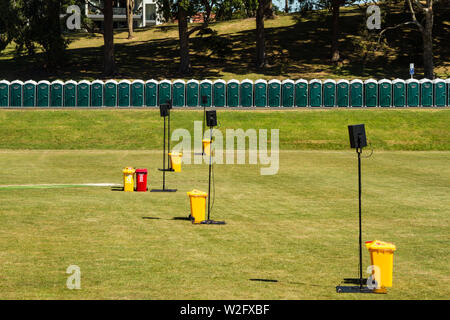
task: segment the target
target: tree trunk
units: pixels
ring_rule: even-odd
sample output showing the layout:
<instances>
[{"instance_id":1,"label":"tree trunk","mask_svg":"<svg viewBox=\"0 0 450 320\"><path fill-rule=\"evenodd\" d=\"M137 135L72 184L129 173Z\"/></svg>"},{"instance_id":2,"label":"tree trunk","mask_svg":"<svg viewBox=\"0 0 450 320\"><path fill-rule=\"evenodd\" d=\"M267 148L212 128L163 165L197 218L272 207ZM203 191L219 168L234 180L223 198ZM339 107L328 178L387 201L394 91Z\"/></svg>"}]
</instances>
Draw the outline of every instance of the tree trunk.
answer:
<instances>
[{"instance_id":1,"label":"tree trunk","mask_svg":"<svg viewBox=\"0 0 450 320\"><path fill-rule=\"evenodd\" d=\"M135 3L135 1L133 0L127 0L126 8L127 10L127 15L128 33L128 39L132 39L134 38L133 25L133 15L134 17L133 11Z\"/></svg>"},{"instance_id":2,"label":"tree trunk","mask_svg":"<svg viewBox=\"0 0 450 320\"><path fill-rule=\"evenodd\" d=\"M266 6L267 0L258 0L258 6L256 14L256 66L259 68L264 68L266 64L265 49L265 42L264 21L264 17Z\"/></svg>"},{"instance_id":3,"label":"tree trunk","mask_svg":"<svg viewBox=\"0 0 450 320\"><path fill-rule=\"evenodd\" d=\"M180 4L178 11L178 20L179 34L180 56L180 65L179 72L183 74L188 74L191 72L191 68L189 54L189 42L187 14L186 10Z\"/></svg>"},{"instance_id":4,"label":"tree trunk","mask_svg":"<svg viewBox=\"0 0 450 320\"><path fill-rule=\"evenodd\" d=\"M340 59L339 47L338 43L339 39L339 26L340 4L340 0L332 0L332 35L331 58L331 62L338 62Z\"/></svg>"},{"instance_id":5,"label":"tree trunk","mask_svg":"<svg viewBox=\"0 0 450 320\"><path fill-rule=\"evenodd\" d=\"M422 32L423 46L423 53L424 73L424 77L430 79L434 79L434 74L433 51L433 41L432 37L433 19L433 13L432 8L428 8L428 9L425 13L425 25Z\"/></svg>"},{"instance_id":6,"label":"tree trunk","mask_svg":"<svg viewBox=\"0 0 450 320\"><path fill-rule=\"evenodd\" d=\"M285 8L284 9L285 13L289 13L289 0L285 0Z\"/></svg>"},{"instance_id":7,"label":"tree trunk","mask_svg":"<svg viewBox=\"0 0 450 320\"><path fill-rule=\"evenodd\" d=\"M104 76L112 76L115 72L114 46L113 21L113 0L104 0L104 30L103 34L104 38Z\"/></svg>"}]
</instances>

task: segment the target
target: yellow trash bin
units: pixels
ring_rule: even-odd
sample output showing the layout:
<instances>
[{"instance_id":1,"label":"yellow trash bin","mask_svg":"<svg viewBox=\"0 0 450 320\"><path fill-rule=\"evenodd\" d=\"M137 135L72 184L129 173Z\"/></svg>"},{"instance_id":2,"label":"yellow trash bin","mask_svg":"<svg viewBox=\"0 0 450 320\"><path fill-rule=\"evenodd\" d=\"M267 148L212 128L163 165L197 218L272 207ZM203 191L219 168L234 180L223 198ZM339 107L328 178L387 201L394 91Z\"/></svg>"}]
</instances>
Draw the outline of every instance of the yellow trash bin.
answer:
<instances>
[{"instance_id":1,"label":"yellow trash bin","mask_svg":"<svg viewBox=\"0 0 450 320\"><path fill-rule=\"evenodd\" d=\"M208 195L207 193L195 189L190 192L186 192L190 198L191 216L192 219L193 217L193 223L200 223L205 220L206 199Z\"/></svg>"},{"instance_id":2,"label":"yellow trash bin","mask_svg":"<svg viewBox=\"0 0 450 320\"><path fill-rule=\"evenodd\" d=\"M369 241L365 243L366 247L370 253L372 266L375 266L372 272L375 276L375 279L379 279L378 288L374 291L384 292L386 287L392 287L393 269L393 257L396 247L394 244L377 240L373 241ZM381 273L378 275L374 274L377 272Z\"/></svg>"},{"instance_id":3,"label":"yellow trash bin","mask_svg":"<svg viewBox=\"0 0 450 320\"><path fill-rule=\"evenodd\" d=\"M134 177L135 169L131 167L127 167L123 169L124 183L124 191L129 192L133 192L134 190Z\"/></svg>"},{"instance_id":4,"label":"yellow trash bin","mask_svg":"<svg viewBox=\"0 0 450 320\"><path fill-rule=\"evenodd\" d=\"M203 150L206 155L210 155L211 147L211 140L209 139L204 139L202 140L203 146Z\"/></svg>"},{"instance_id":5,"label":"yellow trash bin","mask_svg":"<svg viewBox=\"0 0 450 320\"><path fill-rule=\"evenodd\" d=\"M171 161L171 168L176 172L181 172L181 165L182 157L182 153L174 152L170 153L169 154Z\"/></svg>"}]
</instances>

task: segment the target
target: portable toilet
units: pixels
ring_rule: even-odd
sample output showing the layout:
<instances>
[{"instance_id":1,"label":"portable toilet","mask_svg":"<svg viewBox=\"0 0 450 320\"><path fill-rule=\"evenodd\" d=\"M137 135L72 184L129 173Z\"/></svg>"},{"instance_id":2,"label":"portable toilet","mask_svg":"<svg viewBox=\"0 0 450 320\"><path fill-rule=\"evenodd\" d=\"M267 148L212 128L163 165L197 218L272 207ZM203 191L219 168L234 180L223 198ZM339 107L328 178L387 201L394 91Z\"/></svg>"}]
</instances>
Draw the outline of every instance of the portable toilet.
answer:
<instances>
[{"instance_id":1,"label":"portable toilet","mask_svg":"<svg viewBox=\"0 0 450 320\"><path fill-rule=\"evenodd\" d=\"M35 107L36 105L36 88L37 84L34 80L29 80L24 83L23 88L23 106L26 107Z\"/></svg>"},{"instance_id":2,"label":"portable toilet","mask_svg":"<svg viewBox=\"0 0 450 320\"><path fill-rule=\"evenodd\" d=\"M158 104L158 83L156 80L152 79L151 80L147 80L145 83L145 106L150 107L156 107Z\"/></svg>"},{"instance_id":3,"label":"portable toilet","mask_svg":"<svg viewBox=\"0 0 450 320\"><path fill-rule=\"evenodd\" d=\"M144 100L145 84L143 80L142 80L136 79L138 80L134 80L131 84L131 104L130 102L131 107L143 107L144 105Z\"/></svg>"},{"instance_id":4,"label":"portable toilet","mask_svg":"<svg viewBox=\"0 0 450 320\"><path fill-rule=\"evenodd\" d=\"M335 103L336 99L336 81L335 81L331 79L328 79L324 81L323 86L323 106L326 107L333 107L337 104Z\"/></svg>"},{"instance_id":5,"label":"portable toilet","mask_svg":"<svg viewBox=\"0 0 450 320\"><path fill-rule=\"evenodd\" d=\"M36 88L36 106L39 107L49 107L50 103L50 82L45 80L42 80L37 83Z\"/></svg>"},{"instance_id":6,"label":"portable toilet","mask_svg":"<svg viewBox=\"0 0 450 320\"><path fill-rule=\"evenodd\" d=\"M114 80L109 80L105 82L104 87L104 106L109 107L116 107L117 105L117 101L118 93L117 95L118 87L118 82Z\"/></svg>"},{"instance_id":7,"label":"portable toilet","mask_svg":"<svg viewBox=\"0 0 450 320\"><path fill-rule=\"evenodd\" d=\"M285 79L287 80L282 81L282 106L285 107L293 107L294 105L294 93L295 95L294 81L289 79Z\"/></svg>"},{"instance_id":8,"label":"portable toilet","mask_svg":"<svg viewBox=\"0 0 450 320\"><path fill-rule=\"evenodd\" d=\"M349 91L350 83L348 80L342 79L338 81L337 80L336 89L336 105L339 107L348 107L349 105Z\"/></svg>"},{"instance_id":9,"label":"portable toilet","mask_svg":"<svg viewBox=\"0 0 450 320\"><path fill-rule=\"evenodd\" d=\"M77 104L75 104L79 107L86 107L90 106L91 83L87 80L83 80L77 83L77 99L76 97Z\"/></svg>"},{"instance_id":10,"label":"portable toilet","mask_svg":"<svg viewBox=\"0 0 450 320\"><path fill-rule=\"evenodd\" d=\"M202 80L200 83L200 92L199 94L200 106L205 107L211 107L212 105L212 81L208 80Z\"/></svg>"},{"instance_id":11,"label":"portable toilet","mask_svg":"<svg viewBox=\"0 0 450 320\"><path fill-rule=\"evenodd\" d=\"M391 107L392 105L392 83L390 80L386 79L381 79L383 80L378 81L379 93L379 103L380 107Z\"/></svg>"},{"instance_id":12,"label":"portable toilet","mask_svg":"<svg viewBox=\"0 0 450 320\"><path fill-rule=\"evenodd\" d=\"M271 107L280 107L281 105L281 81L280 81L276 79L271 79L273 80L268 81L268 106Z\"/></svg>"},{"instance_id":13,"label":"portable toilet","mask_svg":"<svg viewBox=\"0 0 450 320\"><path fill-rule=\"evenodd\" d=\"M118 97L117 101L117 105L120 107L129 107L130 105L131 91L131 82L128 80L122 80L118 83L117 92Z\"/></svg>"},{"instance_id":14,"label":"portable toilet","mask_svg":"<svg viewBox=\"0 0 450 320\"><path fill-rule=\"evenodd\" d=\"M104 85L103 81L99 80L94 80L91 84L91 102L90 106L93 107L102 107L104 104L103 100L104 96L103 93L104 89ZM113 91L113 88L112 90L110 89L109 91Z\"/></svg>"},{"instance_id":15,"label":"portable toilet","mask_svg":"<svg viewBox=\"0 0 450 320\"><path fill-rule=\"evenodd\" d=\"M421 92L420 97L421 95L421 106L424 107L432 107L433 105L433 84L431 80L427 79L422 79L420 80L421 88Z\"/></svg>"},{"instance_id":16,"label":"portable toilet","mask_svg":"<svg viewBox=\"0 0 450 320\"><path fill-rule=\"evenodd\" d=\"M225 107L226 105L226 83L223 79L218 79L213 82L213 105L216 107Z\"/></svg>"},{"instance_id":17,"label":"portable toilet","mask_svg":"<svg viewBox=\"0 0 450 320\"><path fill-rule=\"evenodd\" d=\"M10 107L19 107L23 106L23 100L22 102L23 92L23 82L19 80L15 80L10 83L9 90Z\"/></svg>"},{"instance_id":18,"label":"portable toilet","mask_svg":"<svg viewBox=\"0 0 450 320\"><path fill-rule=\"evenodd\" d=\"M450 78L448 79L446 79L447 89L447 106L450 106Z\"/></svg>"},{"instance_id":19,"label":"portable toilet","mask_svg":"<svg viewBox=\"0 0 450 320\"><path fill-rule=\"evenodd\" d=\"M362 107L363 105L363 81L358 79L353 79L355 80L350 81L350 107Z\"/></svg>"},{"instance_id":20,"label":"portable toilet","mask_svg":"<svg viewBox=\"0 0 450 320\"><path fill-rule=\"evenodd\" d=\"M295 101L294 103L295 107L307 107L308 105L308 81L303 79L299 79L295 81Z\"/></svg>"},{"instance_id":21,"label":"portable toilet","mask_svg":"<svg viewBox=\"0 0 450 320\"><path fill-rule=\"evenodd\" d=\"M322 81L317 79L314 79L309 81L309 101L310 99L309 105L312 107L321 107L322 105Z\"/></svg>"},{"instance_id":22,"label":"portable toilet","mask_svg":"<svg viewBox=\"0 0 450 320\"><path fill-rule=\"evenodd\" d=\"M187 82L186 89L186 105L189 107L195 107L199 106L199 81L192 79Z\"/></svg>"},{"instance_id":23,"label":"portable toilet","mask_svg":"<svg viewBox=\"0 0 450 320\"><path fill-rule=\"evenodd\" d=\"M254 103L255 107L266 107L267 105L267 81L263 79L259 79L255 81L254 86Z\"/></svg>"},{"instance_id":24,"label":"portable toilet","mask_svg":"<svg viewBox=\"0 0 450 320\"><path fill-rule=\"evenodd\" d=\"M244 79L246 80L241 81L240 88L240 105L243 107L252 107L253 105L253 81L248 79Z\"/></svg>"},{"instance_id":25,"label":"portable toilet","mask_svg":"<svg viewBox=\"0 0 450 320\"><path fill-rule=\"evenodd\" d=\"M376 80L372 79L368 79L364 81L364 105L367 107L377 107L378 105L378 83Z\"/></svg>"},{"instance_id":26,"label":"portable toilet","mask_svg":"<svg viewBox=\"0 0 450 320\"><path fill-rule=\"evenodd\" d=\"M437 78L433 80L434 88L434 105L437 107L444 107L446 104L446 99L447 101L446 94L446 85L445 80Z\"/></svg>"},{"instance_id":27,"label":"portable toilet","mask_svg":"<svg viewBox=\"0 0 450 320\"><path fill-rule=\"evenodd\" d=\"M239 106L239 81L234 79L227 81L227 106L230 107L235 107Z\"/></svg>"},{"instance_id":28,"label":"portable toilet","mask_svg":"<svg viewBox=\"0 0 450 320\"><path fill-rule=\"evenodd\" d=\"M158 87L158 105L167 104L167 103L171 103L172 94L171 89L171 81L169 80L163 80L159 82Z\"/></svg>"},{"instance_id":29,"label":"portable toilet","mask_svg":"<svg viewBox=\"0 0 450 320\"><path fill-rule=\"evenodd\" d=\"M410 107L418 107L419 105L419 95L420 97L419 90L419 86L420 88L419 81L416 79L408 79L407 81L406 79L407 97L407 106Z\"/></svg>"},{"instance_id":30,"label":"portable toilet","mask_svg":"<svg viewBox=\"0 0 450 320\"><path fill-rule=\"evenodd\" d=\"M64 82L63 82L59 80L56 80L51 83L50 98L50 106L55 107L62 107L63 105L63 94Z\"/></svg>"},{"instance_id":31,"label":"portable toilet","mask_svg":"<svg viewBox=\"0 0 450 320\"><path fill-rule=\"evenodd\" d=\"M393 91L393 106L396 107L404 107L406 103L406 87L405 80L401 79L396 79L392 81Z\"/></svg>"},{"instance_id":32,"label":"portable toilet","mask_svg":"<svg viewBox=\"0 0 450 320\"><path fill-rule=\"evenodd\" d=\"M0 83L0 107L8 107L9 105L9 90L10 82L5 80L1 80Z\"/></svg>"},{"instance_id":33,"label":"portable toilet","mask_svg":"<svg viewBox=\"0 0 450 320\"><path fill-rule=\"evenodd\" d=\"M74 80L69 80L64 83L63 90L63 106L70 107L75 107L76 105L76 90L77 84Z\"/></svg>"},{"instance_id":34,"label":"portable toilet","mask_svg":"<svg viewBox=\"0 0 450 320\"><path fill-rule=\"evenodd\" d=\"M172 106L175 107L184 107L185 105L185 98L186 84L184 80L177 80L173 81L172 86Z\"/></svg>"}]
</instances>

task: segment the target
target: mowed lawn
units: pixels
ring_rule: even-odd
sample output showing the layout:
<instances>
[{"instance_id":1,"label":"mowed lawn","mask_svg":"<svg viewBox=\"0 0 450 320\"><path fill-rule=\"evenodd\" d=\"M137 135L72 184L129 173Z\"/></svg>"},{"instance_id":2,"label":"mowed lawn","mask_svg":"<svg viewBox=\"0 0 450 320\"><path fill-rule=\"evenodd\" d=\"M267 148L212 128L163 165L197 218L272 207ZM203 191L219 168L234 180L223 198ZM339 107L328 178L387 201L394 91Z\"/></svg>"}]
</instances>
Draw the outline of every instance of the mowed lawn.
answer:
<instances>
[{"instance_id":1,"label":"mowed lawn","mask_svg":"<svg viewBox=\"0 0 450 320\"><path fill-rule=\"evenodd\" d=\"M280 151L280 170L277 175L262 176L259 169L265 165L215 165L216 193L212 218L226 221L227 225L193 225L184 219L189 215L189 201L186 192L195 188L207 191L208 165L184 165L181 173L167 174L167 187L179 189L177 193L129 193L113 191L108 187L48 189L0 189L0 299L448 299L450 295L449 271L450 151L375 151L371 158L363 159L363 240L384 240L396 244L393 286L387 295L336 294L335 287L344 279L358 276L358 218L356 153L349 149L337 151L330 150ZM0 152L0 185L21 184L122 183L122 167L129 166L148 168L150 188L160 188L162 174L156 170L161 166L161 151L93 150L4 150ZM75 264L81 268L81 290L66 289L66 268ZM364 269L370 265L369 255L364 248ZM270 279L278 282L251 281L251 279Z\"/></svg>"}]
</instances>

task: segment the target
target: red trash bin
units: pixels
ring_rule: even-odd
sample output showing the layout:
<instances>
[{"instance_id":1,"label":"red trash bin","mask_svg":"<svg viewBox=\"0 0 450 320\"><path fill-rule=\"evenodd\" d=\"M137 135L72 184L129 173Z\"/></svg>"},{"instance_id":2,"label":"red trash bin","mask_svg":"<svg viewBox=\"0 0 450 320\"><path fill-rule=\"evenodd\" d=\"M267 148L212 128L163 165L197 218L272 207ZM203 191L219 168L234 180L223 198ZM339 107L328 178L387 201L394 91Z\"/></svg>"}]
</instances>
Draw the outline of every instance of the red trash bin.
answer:
<instances>
[{"instance_id":1,"label":"red trash bin","mask_svg":"<svg viewBox=\"0 0 450 320\"><path fill-rule=\"evenodd\" d=\"M148 173L147 169L136 169L135 173L136 175L136 191L144 192L147 191L147 177Z\"/></svg>"}]
</instances>

